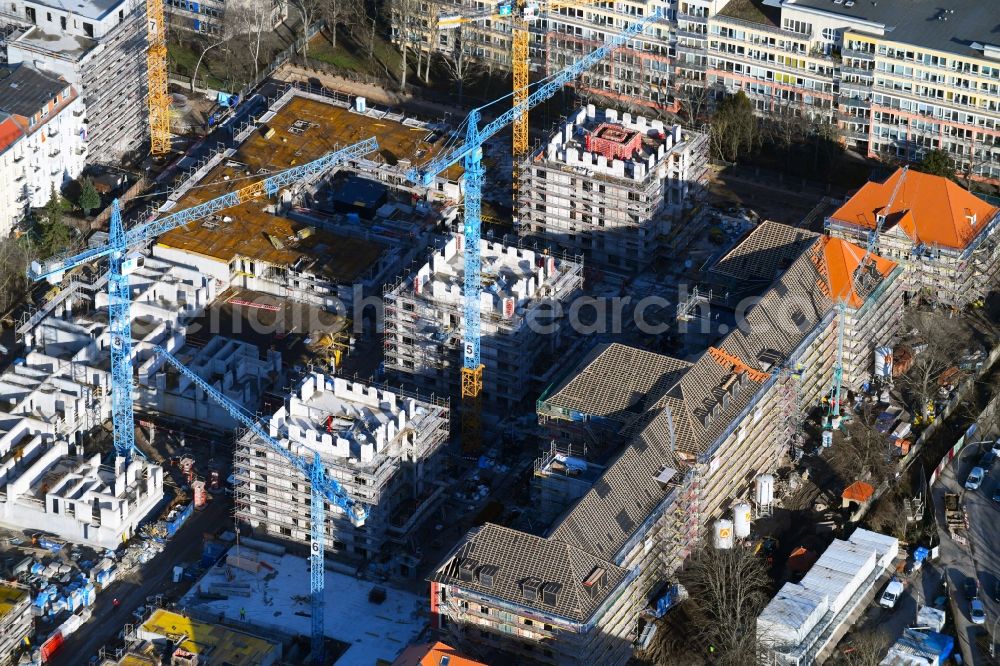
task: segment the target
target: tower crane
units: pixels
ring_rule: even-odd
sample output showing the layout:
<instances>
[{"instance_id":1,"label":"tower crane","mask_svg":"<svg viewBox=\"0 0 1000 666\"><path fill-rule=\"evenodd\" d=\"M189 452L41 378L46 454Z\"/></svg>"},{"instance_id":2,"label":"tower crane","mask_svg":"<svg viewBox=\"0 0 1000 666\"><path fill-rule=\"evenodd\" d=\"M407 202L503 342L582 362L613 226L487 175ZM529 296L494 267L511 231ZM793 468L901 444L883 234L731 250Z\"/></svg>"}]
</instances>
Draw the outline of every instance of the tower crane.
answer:
<instances>
[{"instance_id":1,"label":"tower crane","mask_svg":"<svg viewBox=\"0 0 1000 666\"><path fill-rule=\"evenodd\" d=\"M535 84L535 89L498 117L480 128L481 112L493 103L473 109L465 120L465 140L462 145L422 166L409 169L405 176L412 182L426 187L432 185L436 176L462 160L465 174L463 246L464 256L463 366L461 371L462 417L463 447L472 450L478 449L480 444L481 397L484 367L481 361L481 323L480 319L481 273L481 205L484 168L482 162L483 144L500 131L524 116L530 109L552 97L569 82L574 80L617 48L639 35L653 22L662 18L657 10L612 37L602 45L559 72Z\"/></svg>"},{"instance_id":2,"label":"tower crane","mask_svg":"<svg viewBox=\"0 0 1000 666\"><path fill-rule=\"evenodd\" d=\"M550 11L570 7L585 7L600 3L604 0L552 0L540 3L521 0L503 0L492 7L462 14L447 14L438 17L437 25L439 30L451 30L459 28L464 24L498 19L509 21L511 29L511 63L513 90L512 95L512 109L523 109L511 120L512 130L513 203L515 212L521 184L519 164L528 151L529 135L529 106L523 105L529 94L530 73L529 25L539 19L541 10Z\"/></svg>"},{"instance_id":3,"label":"tower crane","mask_svg":"<svg viewBox=\"0 0 1000 666\"><path fill-rule=\"evenodd\" d=\"M148 110L150 137L150 152L154 157L163 156L170 152L171 144L169 113L169 105L167 55L164 13L164 0L146 0L147 28L147 58Z\"/></svg>"},{"instance_id":4,"label":"tower crane","mask_svg":"<svg viewBox=\"0 0 1000 666\"><path fill-rule=\"evenodd\" d=\"M46 279L52 282L61 281L64 272L103 257L108 257L109 321L111 364L112 419L116 454L129 460L134 450L134 410L132 394L132 350L129 275L142 266L142 255L128 253L131 248L143 245L164 233L220 211L263 196L273 196L284 186L317 176L343 163L375 151L378 147L376 139L372 137L299 166L288 169L206 202L127 229L122 224L120 205L117 199L113 200L108 243L104 245L30 264L27 277L35 281Z\"/></svg>"},{"instance_id":5,"label":"tower crane","mask_svg":"<svg viewBox=\"0 0 1000 666\"><path fill-rule=\"evenodd\" d=\"M327 477L319 453L313 450L312 460L291 451L291 442L287 446L270 435L259 422L242 407L231 400L161 347L157 346L153 351L204 392L207 396L225 409L233 419L245 426L255 436L269 445L271 449L285 460L310 481L310 590L311 612L311 644L313 663L323 663L324 639L324 626L325 548L324 541L325 501L338 506L356 527L363 526L369 514L368 508L348 496L343 487L335 479Z\"/></svg>"},{"instance_id":6,"label":"tower crane","mask_svg":"<svg viewBox=\"0 0 1000 666\"><path fill-rule=\"evenodd\" d=\"M838 318L837 349L827 423L823 433L823 445L829 447L832 443L832 431L839 422L841 414L841 400L843 373L843 357L847 304L847 296L841 296L837 302ZM876 225L869 235L866 246L866 251L851 277L851 285L855 293L861 296L869 290L861 288L867 265L872 254L876 253L880 235L888 215L908 173L909 166L905 165L886 205L876 213Z\"/></svg>"}]
</instances>

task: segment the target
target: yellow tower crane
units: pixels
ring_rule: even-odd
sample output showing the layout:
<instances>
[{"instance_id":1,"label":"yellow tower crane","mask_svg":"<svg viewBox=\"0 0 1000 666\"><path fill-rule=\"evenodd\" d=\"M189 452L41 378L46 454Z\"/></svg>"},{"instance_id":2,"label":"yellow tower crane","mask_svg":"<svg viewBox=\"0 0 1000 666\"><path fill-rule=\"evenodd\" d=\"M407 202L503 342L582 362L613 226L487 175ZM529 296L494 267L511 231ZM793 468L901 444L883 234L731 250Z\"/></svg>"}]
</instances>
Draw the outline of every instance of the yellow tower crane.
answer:
<instances>
[{"instance_id":1,"label":"yellow tower crane","mask_svg":"<svg viewBox=\"0 0 1000 666\"><path fill-rule=\"evenodd\" d=\"M147 38L148 42L147 59L148 99L149 122L152 156L160 156L168 154L171 148L169 113L170 99L168 93L167 70L167 54L165 34L164 9L163 0L146 0L147 20Z\"/></svg>"}]
</instances>

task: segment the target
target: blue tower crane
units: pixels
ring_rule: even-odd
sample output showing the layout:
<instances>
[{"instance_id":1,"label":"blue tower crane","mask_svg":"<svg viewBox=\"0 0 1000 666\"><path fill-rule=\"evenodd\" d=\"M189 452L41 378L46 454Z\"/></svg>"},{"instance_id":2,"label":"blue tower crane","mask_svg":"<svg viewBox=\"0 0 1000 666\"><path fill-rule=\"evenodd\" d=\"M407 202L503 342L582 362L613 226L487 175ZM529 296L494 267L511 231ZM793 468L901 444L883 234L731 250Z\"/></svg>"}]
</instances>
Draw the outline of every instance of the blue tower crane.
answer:
<instances>
[{"instance_id":1,"label":"blue tower crane","mask_svg":"<svg viewBox=\"0 0 1000 666\"><path fill-rule=\"evenodd\" d=\"M130 293L128 276L141 266L142 256L128 256L129 249L145 244L164 233L220 211L263 196L274 196L283 186L322 174L332 168L377 150L377 140L372 137L299 166L288 169L206 202L124 230L118 199L112 203L109 239L105 245L44 260L31 262L28 272L29 279L59 282L64 272L105 256L109 257L109 326L111 346L111 385L113 429L116 454L129 460L134 450L134 422L132 390Z\"/></svg>"},{"instance_id":2,"label":"blue tower crane","mask_svg":"<svg viewBox=\"0 0 1000 666\"><path fill-rule=\"evenodd\" d=\"M482 162L483 144L532 108L552 97L568 83L576 79L616 49L643 32L649 25L663 17L658 9L650 14L612 37L599 47L557 73L532 85L534 90L524 99L481 128L479 124L484 109L506 97L472 110L464 121L466 130L465 140L462 145L422 166L409 169L405 175L412 182L426 187L432 185L436 176L462 160L465 172L463 243L464 258L463 311L464 338L461 385L463 409L462 414L463 448L477 450L481 442L481 396L484 366L481 361L481 231L481 207L484 170Z\"/></svg>"},{"instance_id":3,"label":"blue tower crane","mask_svg":"<svg viewBox=\"0 0 1000 666\"><path fill-rule=\"evenodd\" d=\"M369 514L367 507L349 497L342 486L334 479L327 477L318 452L313 452L312 460L294 453L291 449L269 435L256 419L198 375L186 367L176 358L161 347L155 347L154 352L168 362L214 401L221 406L237 421L245 426L257 437L262 440L310 481L311 494L310 505L310 589L311 611L311 646L313 663L322 663L324 647L324 625L325 549L323 541L326 501L341 508L355 526L363 526Z\"/></svg>"}]
</instances>

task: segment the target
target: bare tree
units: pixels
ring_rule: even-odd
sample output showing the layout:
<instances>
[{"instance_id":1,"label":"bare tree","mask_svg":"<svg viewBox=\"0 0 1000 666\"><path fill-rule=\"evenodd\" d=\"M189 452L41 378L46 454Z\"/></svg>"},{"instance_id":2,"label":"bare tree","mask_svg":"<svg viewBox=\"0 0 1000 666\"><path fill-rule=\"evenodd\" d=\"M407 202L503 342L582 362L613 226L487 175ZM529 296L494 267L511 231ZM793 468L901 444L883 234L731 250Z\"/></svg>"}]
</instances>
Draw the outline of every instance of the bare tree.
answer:
<instances>
[{"instance_id":1,"label":"bare tree","mask_svg":"<svg viewBox=\"0 0 1000 666\"><path fill-rule=\"evenodd\" d=\"M844 477L842 481L847 485L857 480L865 480L876 487L890 476L893 470L893 459L889 441L886 434L878 430L875 424L877 414L866 404L847 425L847 436L843 440L841 453L837 455L834 464L838 466Z\"/></svg>"},{"instance_id":2,"label":"bare tree","mask_svg":"<svg viewBox=\"0 0 1000 666\"><path fill-rule=\"evenodd\" d=\"M392 5L394 32L401 54L400 77L400 90L405 91L407 82L408 66L408 51L413 50L418 54L417 71L419 76L422 60L422 50L421 46L426 32L426 20L420 6L420 0L393 0Z\"/></svg>"},{"instance_id":3,"label":"bare tree","mask_svg":"<svg viewBox=\"0 0 1000 666\"><path fill-rule=\"evenodd\" d=\"M8 237L0 241L0 315L5 314L22 300L26 294L29 284L26 276L28 264L33 254L31 246L26 237L18 238Z\"/></svg>"},{"instance_id":4,"label":"bare tree","mask_svg":"<svg viewBox=\"0 0 1000 666\"><path fill-rule=\"evenodd\" d=\"M883 631L873 631L869 630L855 634L842 651L843 658L839 661L847 666L878 666L888 649L890 641L888 634Z\"/></svg>"},{"instance_id":5,"label":"bare tree","mask_svg":"<svg viewBox=\"0 0 1000 666\"><path fill-rule=\"evenodd\" d=\"M195 91L197 78L202 63L208 51L221 45L228 41L226 34L226 22L223 23L223 33L213 41L207 42L200 54L191 77L190 90L192 93Z\"/></svg>"},{"instance_id":6,"label":"bare tree","mask_svg":"<svg viewBox=\"0 0 1000 666\"><path fill-rule=\"evenodd\" d=\"M350 25L363 20L366 11L362 0L326 0L317 5L317 18L324 22L329 40L333 46L337 47L338 29L339 25Z\"/></svg>"},{"instance_id":7,"label":"bare tree","mask_svg":"<svg viewBox=\"0 0 1000 666\"><path fill-rule=\"evenodd\" d=\"M738 548L719 550L709 546L694 556L680 577L690 593L689 608L696 639L713 655L713 662L722 666L750 666L758 663L758 651L756 631L756 619L767 602L771 580L762 561L748 549Z\"/></svg>"},{"instance_id":8,"label":"bare tree","mask_svg":"<svg viewBox=\"0 0 1000 666\"><path fill-rule=\"evenodd\" d=\"M929 415L929 409L939 389L940 374L952 365L952 357L951 350L956 349L956 341L944 333L942 329L934 326L932 322L924 322L920 320L918 312L907 318L908 323L918 322L917 330L921 331L926 342L914 347L915 358L911 367L899 380L899 384L909 395L915 411L925 420Z\"/></svg>"},{"instance_id":9,"label":"bare tree","mask_svg":"<svg viewBox=\"0 0 1000 666\"><path fill-rule=\"evenodd\" d=\"M248 0L237 5L230 10L226 10L227 24L227 33L232 36L240 35L247 45L249 58L253 64L253 75L255 81L259 73L261 48L274 28L274 5L272 0Z\"/></svg>"},{"instance_id":10,"label":"bare tree","mask_svg":"<svg viewBox=\"0 0 1000 666\"><path fill-rule=\"evenodd\" d=\"M303 41L301 52L303 59L308 59L308 40L310 26L315 22L320 12L320 8L325 0L289 0L290 4L297 12L302 22L302 31ZM338 0L326 0L330 2L335 2Z\"/></svg>"},{"instance_id":11,"label":"bare tree","mask_svg":"<svg viewBox=\"0 0 1000 666\"><path fill-rule=\"evenodd\" d=\"M462 38L461 31L457 31L455 35L455 42L453 48L448 52L442 54L441 61L450 78L457 84L458 94L458 102L461 106L463 99L464 83L477 77L485 71L481 60L475 58L471 51Z\"/></svg>"},{"instance_id":12,"label":"bare tree","mask_svg":"<svg viewBox=\"0 0 1000 666\"><path fill-rule=\"evenodd\" d=\"M713 88L703 79L688 77L679 77L677 99L680 105L681 110L686 117L687 122L693 124L699 124L707 119L710 104L713 94Z\"/></svg>"}]
</instances>

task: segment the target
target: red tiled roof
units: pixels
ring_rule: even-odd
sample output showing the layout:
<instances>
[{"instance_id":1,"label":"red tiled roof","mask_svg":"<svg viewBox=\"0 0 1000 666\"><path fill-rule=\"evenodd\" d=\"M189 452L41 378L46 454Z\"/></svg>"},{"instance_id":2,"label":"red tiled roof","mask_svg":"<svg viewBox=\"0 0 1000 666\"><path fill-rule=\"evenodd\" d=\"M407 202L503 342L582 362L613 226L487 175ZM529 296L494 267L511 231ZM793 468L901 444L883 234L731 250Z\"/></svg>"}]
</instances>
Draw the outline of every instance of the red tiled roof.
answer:
<instances>
[{"instance_id":1,"label":"red tiled roof","mask_svg":"<svg viewBox=\"0 0 1000 666\"><path fill-rule=\"evenodd\" d=\"M871 229L876 227L878 213L882 212L887 216L883 231L896 225L916 243L937 245L954 249L964 249L986 226L998 210L947 178L909 170L890 210L884 210L903 172L899 169L883 183L868 182L846 203L830 217L835 220Z\"/></svg>"},{"instance_id":2,"label":"red tiled roof","mask_svg":"<svg viewBox=\"0 0 1000 666\"><path fill-rule=\"evenodd\" d=\"M873 495L875 491L874 487L862 481L857 481L845 489L842 494L843 500L855 501L861 503L868 501Z\"/></svg>"},{"instance_id":3,"label":"red tiled roof","mask_svg":"<svg viewBox=\"0 0 1000 666\"><path fill-rule=\"evenodd\" d=\"M451 666L488 666L481 662L461 656L453 647L439 641L433 644L411 645L393 662L392 666L440 666L443 662ZM448 657L447 661L442 661L442 657Z\"/></svg>"},{"instance_id":4,"label":"red tiled roof","mask_svg":"<svg viewBox=\"0 0 1000 666\"><path fill-rule=\"evenodd\" d=\"M853 277L865 256L865 249L841 239L825 236L820 241L826 268L826 277L829 289L828 297L837 302L844 300L853 308L859 308L863 303L863 298L856 292ZM891 260L873 254L869 256L868 262L873 264L883 277L888 276L898 265Z\"/></svg>"},{"instance_id":5,"label":"red tiled roof","mask_svg":"<svg viewBox=\"0 0 1000 666\"><path fill-rule=\"evenodd\" d=\"M0 153L4 152L12 145L23 136L23 132L19 126L14 121L10 116L0 121Z\"/></svg>"}]
</instances>

